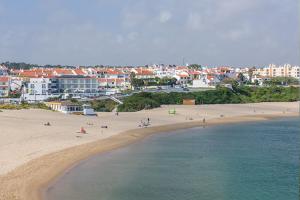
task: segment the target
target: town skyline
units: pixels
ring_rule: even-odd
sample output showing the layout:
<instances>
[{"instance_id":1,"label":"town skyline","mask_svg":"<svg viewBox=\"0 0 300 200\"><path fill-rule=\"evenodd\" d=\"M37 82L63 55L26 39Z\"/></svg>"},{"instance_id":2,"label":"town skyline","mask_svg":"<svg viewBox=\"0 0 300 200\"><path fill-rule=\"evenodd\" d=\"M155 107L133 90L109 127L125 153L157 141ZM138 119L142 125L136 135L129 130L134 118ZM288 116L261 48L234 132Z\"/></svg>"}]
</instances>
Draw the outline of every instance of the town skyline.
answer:
<instances>
[{"instance_id":1,"label":"town skyline","mask_svg":"<svg viewBox=\"0 0 300 200\"><path fill-rule=\"evenodd\" d=\"M2 28L0 39L0 60L33 63L41 65L50 64L73 65L95 65L99 63L106 65L140 65L156 63L168 63L181 64L184 57L187 63L200 63L204 65L255 66L267 65L271 63L299 65L299 30L298 5L296 1L241 0L217 1L201 1L189 0L184 2L163 0L154 4L149 1L128 0L124 1L118 0L108 2L100 0L92 0L88 3L67 0L63 1L41 1L31 0L24 2L17 2L5 0L0 0L0 24Z\"/></svg>"},{"instance_id":2,"label":"town skyline","mask_svg":"<svg viewBox=\"0 0 300 200\"><path fill-rule=\"evenodd\" d=\"M173 67L181 66L185 66L187 67L193 65L198 65L199 67L206 68L223 67L242 68L249 68L253 67L257 68L266 67L271 65L282 66L286 65L295 66L299 66L298 64L288 63L277 63L271 62L267 64L263 65L238 65L240 66L232 65L228 65L224 64L218 65L204 65L200 63L172 63L156 63L136 65L107 65L103 64L85 65L73 65L53 64L49 63L45 64L29 63L24 62L6 61L5 62L0 60L0 66L8 67L10 68L14 68L17 66L12 66L15 64L19 65L24 64L26 67L16 67L22 69L23 68L32 68L41 67L48 68L59 67L66 68L70 67L75 68L104 67L134 67L132 68L139 67L167 66L175 66Z\"/></svg>"}]
</instances>

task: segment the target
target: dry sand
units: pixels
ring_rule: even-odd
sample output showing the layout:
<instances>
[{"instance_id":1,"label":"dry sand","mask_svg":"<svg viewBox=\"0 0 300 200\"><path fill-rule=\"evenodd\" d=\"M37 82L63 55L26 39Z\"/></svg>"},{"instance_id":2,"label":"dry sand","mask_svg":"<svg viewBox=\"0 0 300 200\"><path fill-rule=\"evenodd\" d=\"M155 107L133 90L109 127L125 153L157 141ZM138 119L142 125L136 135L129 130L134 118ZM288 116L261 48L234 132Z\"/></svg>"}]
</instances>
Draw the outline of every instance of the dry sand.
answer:
<instances>
[{"instance_id":1,"label":"dry sand","mask_svg":"<svg viewBox=\"0 0 300 200\"><path fill-rule=\"evenodd\" d=\"M18 199L27 200L34 200L42 198L40 190L56 177L81 160L95 154L110 150L129 144L154 133L198 126L202 124L202 120L205 116L207 125L223 123L235 123L246 121L265 120L274 117L299 116L299 102L293 102L291 103L266 103L252 104L220 105L178 106L166 106L156 109L131 113L121 113L117 116L113 113L99 113L98 117L87 117L83 116L67 115L56 112L41 110L31 110L9 111L0 112L0 200L7 200ZM152 122L150 128L138 128L141 120L147 121L148 116ZM88 134L85 135L78 133L80 127L84 127ZM177 115L172 115L168 114L168 109L176 109ZM51 126L44 126L45 122L50 122ZM102 124L109 127L106 129L101 129Z\"/></svg>"}]
</instances>

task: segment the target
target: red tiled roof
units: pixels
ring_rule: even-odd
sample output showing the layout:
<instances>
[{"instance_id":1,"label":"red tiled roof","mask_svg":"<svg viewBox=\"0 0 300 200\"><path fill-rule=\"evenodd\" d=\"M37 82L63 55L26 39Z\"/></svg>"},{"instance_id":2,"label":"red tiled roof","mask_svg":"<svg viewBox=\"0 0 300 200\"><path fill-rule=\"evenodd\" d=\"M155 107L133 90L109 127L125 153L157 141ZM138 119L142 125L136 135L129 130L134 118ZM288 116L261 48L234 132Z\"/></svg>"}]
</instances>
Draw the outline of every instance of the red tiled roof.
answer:
<instances>
[{"instance_id":1,"label":"red tiled roof","mask_svg":"<svg viewBox=\"0 0 300 200\"><path fill-rule=\"evenodd\" d=\"M208 75L207 78L207 79L212 80L214 79L214 76L212 76Z\"/></svg>"},{"instance_id":2,"label":"red tiled roof","mask_svg":"<svg viewBox=\"0 0 300 200\"><path fill-rule=\"evenodd\" d=\"M146 69L138 68L140 69L134 69L137 71L137 75L154 75L153 71Z\"/></svg>"},{"instance_id":3,"label":"red tiled roof","mask_svg":"<svg viewBox=\"0 0 300 200\"><path fill-rule=\"evenodd\" d=\"M76 75L86 75L86 73L81 69L75 69L74 71Z\"/></svg>"},{"instance_id":4,"label":"red tiled roof","mask_svg":"<svg viewBox=\"0 0 300 200\"><path fill-rule=\"evenodd\" d=\"M8 82L9 81L9 77L6 77L0 76L0 82Z\"/></svg>"},{"instance_id":5,"label":"red tiled roof","mask_svg":"<svg viewBox=\"0 0 300 200\"><path fill-rule=\"evenodd\" d=\"M107 72L107 74L112 74L116 75L120 74L124 74L122 71L114 69L109 69L105 72Z\"/></svg>"},{"instance_id":6,"label":"red tiled roof","mask_svg":"<svg viewBox=\"0 0 300 200\"><path fill-rule=\"evenodd\" d=\"M182 77L189 77L189 75L187 74L180 74L177 76Z\"/></svg>"},{"instance_id":7,"label":"red tiled roof","mask_svg":"<svg viewBox=\"0 0 300 200\"><path fill-rule=\"evenodd\" d=\"M177 70L181 70L188 69L188 67L184 66L177 66L176 68Z\"/></svg>"},{"instance_id":8,"label":"red tiled roof","mask_svg":"<svg viewBox=\"0 0 300 200\"><path fill-rule=\"evenodd\" d=\"M73 71L70 69L64 69L56 68L58 69L54 69L54 72L59 75L74 75Z\"/></svg>"},{"instance_id":9,"label":"red tiled roof","mask_svg":"<svg viewBox=\"0 0 300 200\"><path fill-rule=\"evenodd\" d=\"M198 71L189 71L188 73L192 75L199 75L202 74Z\"/></svg>"}]
</instances>

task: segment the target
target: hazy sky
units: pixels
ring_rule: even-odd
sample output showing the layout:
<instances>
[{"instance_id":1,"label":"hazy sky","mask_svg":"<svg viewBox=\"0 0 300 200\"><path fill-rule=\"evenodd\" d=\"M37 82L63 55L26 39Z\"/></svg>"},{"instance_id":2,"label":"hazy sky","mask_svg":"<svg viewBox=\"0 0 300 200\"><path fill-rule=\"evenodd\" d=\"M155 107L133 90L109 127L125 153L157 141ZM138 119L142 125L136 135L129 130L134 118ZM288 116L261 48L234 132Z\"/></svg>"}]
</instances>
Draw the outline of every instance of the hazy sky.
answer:
<instances>
[{"instance_id":1,"label":"hazy sky","mask_svg":"<svg viewBox=\"0 0 300 200\"><path fill-rule=\"evenodd\" d=\"M0 0L0 62L7 61L21 61L40 64L58 64L81 65L107 64L114 65L140 65L158 63L181 64L184 57L187 63L197 63L205 65L263 65L271 63L279 64L286 63L299 64L299 11L298 0Z\"/></svg>"}]
</instances>

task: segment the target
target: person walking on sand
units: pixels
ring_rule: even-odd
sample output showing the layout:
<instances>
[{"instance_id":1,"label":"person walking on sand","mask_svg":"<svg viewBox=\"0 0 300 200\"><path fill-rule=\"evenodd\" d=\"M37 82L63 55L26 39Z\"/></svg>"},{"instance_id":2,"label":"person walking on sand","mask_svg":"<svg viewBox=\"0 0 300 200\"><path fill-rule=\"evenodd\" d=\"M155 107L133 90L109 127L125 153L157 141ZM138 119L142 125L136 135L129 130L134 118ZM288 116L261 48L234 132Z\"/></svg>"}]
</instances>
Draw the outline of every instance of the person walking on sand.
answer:
<instances>
[{"instance_id":1,"label":"person walking on sand","mask_svg":"<svg viewBox=\"0 0 300 200\"><path fill-rule=\"evenodd\" d=\"M203 123L205 124L206 123L206 119L204 117L203 119Z\"/></svg>"}]
</instances>

